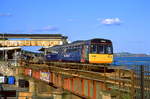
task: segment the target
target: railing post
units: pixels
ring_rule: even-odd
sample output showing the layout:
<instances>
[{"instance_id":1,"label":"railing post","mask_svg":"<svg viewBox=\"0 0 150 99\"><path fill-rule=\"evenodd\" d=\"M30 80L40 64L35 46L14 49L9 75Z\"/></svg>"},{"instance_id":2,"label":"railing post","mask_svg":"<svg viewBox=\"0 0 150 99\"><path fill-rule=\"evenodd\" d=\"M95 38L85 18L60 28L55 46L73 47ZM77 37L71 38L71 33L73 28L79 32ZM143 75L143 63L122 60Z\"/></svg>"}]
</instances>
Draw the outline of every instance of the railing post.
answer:
<instances>
[{"instance_id":1,"label":"railing post","mask_svg":"<svg viewBox=\"0 0 150 99\"><path fill-rule=\"evenodd\" d=\"M140 68L141 68L141 80L140 78L141 82L141 99L144 99L144 66L142 64Z\"/></svg>"},{"instance_id":2,"label":"railing post","mask_svg":"<svg viewBox=\"0 0 150 99\"><path fill-rule=\"evenodd\" d=\"M135 99L135 76L134 71L131 70L130 72L131 76L131 82L132 80L131 85L131 99Z\"/></svg>"}]
</instances>

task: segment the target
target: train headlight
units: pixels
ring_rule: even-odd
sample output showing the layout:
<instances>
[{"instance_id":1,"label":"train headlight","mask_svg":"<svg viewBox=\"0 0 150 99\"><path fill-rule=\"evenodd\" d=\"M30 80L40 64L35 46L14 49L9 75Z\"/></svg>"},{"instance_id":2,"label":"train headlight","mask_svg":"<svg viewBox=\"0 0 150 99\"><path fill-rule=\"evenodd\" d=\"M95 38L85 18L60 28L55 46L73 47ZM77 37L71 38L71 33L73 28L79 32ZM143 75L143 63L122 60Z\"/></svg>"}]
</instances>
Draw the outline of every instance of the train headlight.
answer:
<instances>
[{"instance_id":1,"label":"train headlight","mask_svg":"<svg viewBox=\"0 0 150 99\"><path fill-rule=\"evenodd\" d=\"M111 54L110 56L109 54L108 58L112 58Z\"/></svg>"}]
</instances>

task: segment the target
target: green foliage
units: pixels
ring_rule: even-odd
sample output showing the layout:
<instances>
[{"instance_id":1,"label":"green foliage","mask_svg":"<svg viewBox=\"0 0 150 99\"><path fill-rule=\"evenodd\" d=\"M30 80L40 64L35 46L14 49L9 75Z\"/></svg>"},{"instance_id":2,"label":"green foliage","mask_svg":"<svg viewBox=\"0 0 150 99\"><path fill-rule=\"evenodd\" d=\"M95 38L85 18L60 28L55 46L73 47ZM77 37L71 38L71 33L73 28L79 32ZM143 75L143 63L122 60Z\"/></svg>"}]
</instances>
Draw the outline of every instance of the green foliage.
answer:
<instances>
[{"instance_id":1,"label":"green foliage","mask_svg":"<svg viewBox=\"0 0 150 99\"><path fill-rule=\"evenodd\" d=\"M129 93L124 93L123 95L122 93L120 99L131 99L131 97Z\"/></svg>"}]
</instances>

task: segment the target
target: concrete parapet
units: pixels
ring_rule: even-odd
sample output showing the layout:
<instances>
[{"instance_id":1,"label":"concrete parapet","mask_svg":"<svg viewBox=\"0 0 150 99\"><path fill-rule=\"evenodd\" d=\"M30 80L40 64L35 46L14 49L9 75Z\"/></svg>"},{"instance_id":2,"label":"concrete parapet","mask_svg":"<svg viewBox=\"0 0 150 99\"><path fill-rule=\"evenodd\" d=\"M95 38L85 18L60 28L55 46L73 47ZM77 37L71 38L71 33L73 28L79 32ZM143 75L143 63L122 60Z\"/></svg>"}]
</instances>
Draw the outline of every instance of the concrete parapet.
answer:
<instances>
[{"instance_id":1,"label":"concrete parapet","mask_svg":"<svg viewBox=\"0 0 150 99\"><path fill-rule=\"evenodd\" d=\"M101 99L121 99L119 97L119 93L115 91L100 91Z\"/></svg>"}]
</instances>

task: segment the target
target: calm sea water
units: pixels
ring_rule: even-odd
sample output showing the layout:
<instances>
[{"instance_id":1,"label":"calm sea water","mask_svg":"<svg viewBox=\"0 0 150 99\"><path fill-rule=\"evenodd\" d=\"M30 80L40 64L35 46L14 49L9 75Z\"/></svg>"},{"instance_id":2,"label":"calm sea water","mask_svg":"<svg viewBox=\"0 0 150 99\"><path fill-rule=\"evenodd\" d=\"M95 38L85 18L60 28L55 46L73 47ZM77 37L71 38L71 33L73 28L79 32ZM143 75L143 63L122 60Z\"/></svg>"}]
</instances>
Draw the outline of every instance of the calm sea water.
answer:
<instances>
[{"instance_id":1,"label":"calm sea water","mask_svg":"<svg viewBox=\"0 0 150 99\"><path fill-rule=\"evenodd\" d=\"M127 66L132 65L149 65L150 67L150 57L114 57L114 60L113 65L129 65Z\"/></svg>"}]
</instances>

